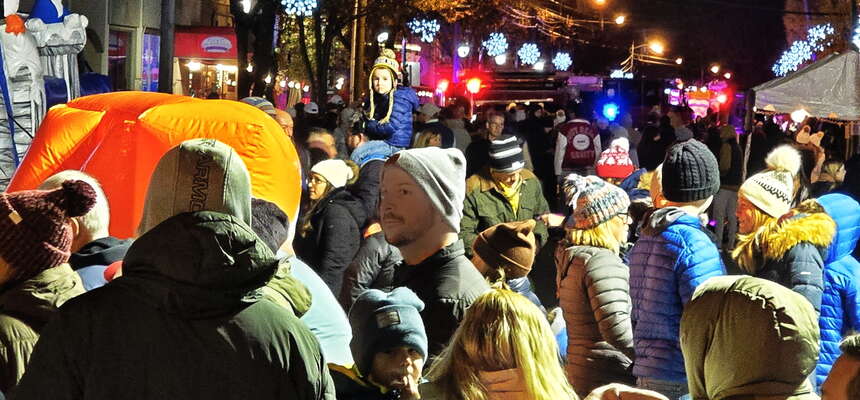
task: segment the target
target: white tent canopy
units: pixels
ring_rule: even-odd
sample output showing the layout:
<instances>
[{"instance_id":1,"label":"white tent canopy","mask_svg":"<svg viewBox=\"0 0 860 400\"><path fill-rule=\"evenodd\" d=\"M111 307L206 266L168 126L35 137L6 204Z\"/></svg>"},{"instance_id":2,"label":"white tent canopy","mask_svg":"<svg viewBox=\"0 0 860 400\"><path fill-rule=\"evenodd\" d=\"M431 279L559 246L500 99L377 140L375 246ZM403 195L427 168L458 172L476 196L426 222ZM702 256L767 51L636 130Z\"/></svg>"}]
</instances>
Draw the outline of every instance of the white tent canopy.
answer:
<instances>
[{"instance_id":1,"label":"white tent canopy","mask_svg":"<svg viewBox=\"0 0 860 400\"><path fill-rule=\"evenodd\" d=\"M787 113L804 108L812 117L854 121L860 120L860 54L855 49L839 54L832 54L787 76L767 82L752 89L755 93L755 106L757 110L781 113Z\"/></svg>"}]
</instances>

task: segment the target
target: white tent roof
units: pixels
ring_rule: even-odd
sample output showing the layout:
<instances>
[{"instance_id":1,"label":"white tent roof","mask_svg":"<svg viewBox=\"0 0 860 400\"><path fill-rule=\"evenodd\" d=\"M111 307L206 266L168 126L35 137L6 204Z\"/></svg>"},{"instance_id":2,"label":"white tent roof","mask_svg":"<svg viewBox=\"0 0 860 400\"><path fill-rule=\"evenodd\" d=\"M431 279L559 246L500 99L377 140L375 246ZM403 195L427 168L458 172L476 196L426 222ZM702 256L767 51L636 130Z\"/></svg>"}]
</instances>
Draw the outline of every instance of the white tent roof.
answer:
<instances>
[{"instance_id":1,"label":"white tent roof","mask_svg":"<svg viewBox=\"0 0 860 400\"><path fill-rule=\"evenodd\" d=\"M755 93L755 105L757 109L780 113L789 113L803 107L812 117L846 120L860 120L860 53L852 50L840 54L832 54L804 68L786 76L767 82L752 89Z\"/></svg>"}]
</instances>

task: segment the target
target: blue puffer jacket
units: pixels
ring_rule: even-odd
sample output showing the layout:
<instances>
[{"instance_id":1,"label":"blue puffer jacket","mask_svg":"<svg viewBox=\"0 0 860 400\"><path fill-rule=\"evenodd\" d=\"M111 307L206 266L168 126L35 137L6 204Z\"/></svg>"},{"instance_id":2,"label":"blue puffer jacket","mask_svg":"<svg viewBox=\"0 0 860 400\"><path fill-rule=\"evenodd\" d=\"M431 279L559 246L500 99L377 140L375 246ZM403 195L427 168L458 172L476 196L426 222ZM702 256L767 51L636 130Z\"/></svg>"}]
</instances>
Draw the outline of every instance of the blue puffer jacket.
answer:
<instances>
[{"instance_id":1,"label":"blue puffer jacket","mask_svg":"<svg viewBox=\"0 0 860 400\"><path fill-rule=\"evenodd\" d=\"M394 103L391 115L388 122L382 123L373 119L366 120L365 133L371 140L383 140L390 145L402 148L407 148L412 144L413 128L413 112L417 112L419 105L419 101L416 93L412 88L406 87L398 87L394 93ZM376 106L381 107L378 103Z\"/></svg>"},{"instance_id":2,"label":"blue puffer jacket","mask_svg":"<svg viewBox=\"0 0 860 400\"><path fill-rule=\"evenodd\" d=\"M851 254L860 238L860 204L850 197L842 194L827 194L817 200L837 225L837 232L828 250L824 270L824 290L820 318L820 356L816 371L816 385L820 388L830 371L834 362L840 355L839 344L843 337L852 331L860 330L860 307L858 307L858 279L857 275L860 271L860 264Z\"/></svg>"},{"instance_id":3,"label":"blue puffer jacket","mask_svg":"<svg viewBox=\"0 0 860 400\"><path fill-rule=\"evenodd\" d=\"M702 230L699 219L675 207L668 207L657 210L650 215L639 239L631 251L630 258L630 293L633 304L633 333L635 356L633 374L638 377L677 382L686 382L684 362L679 341L680 321L684 305L690 300L696 287L712 276L725 275L725 269L717 248L708 235Z\"/></svg>"}]
</instances>

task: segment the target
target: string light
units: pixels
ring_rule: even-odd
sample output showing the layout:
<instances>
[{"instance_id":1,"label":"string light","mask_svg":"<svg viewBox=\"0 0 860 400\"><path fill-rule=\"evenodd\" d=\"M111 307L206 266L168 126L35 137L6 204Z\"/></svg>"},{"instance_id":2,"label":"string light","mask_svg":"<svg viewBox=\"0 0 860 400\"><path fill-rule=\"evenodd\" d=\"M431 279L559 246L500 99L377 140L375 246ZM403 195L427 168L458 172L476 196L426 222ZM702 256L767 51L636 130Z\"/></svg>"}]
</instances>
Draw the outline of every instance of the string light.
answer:
<instances>
[{"instance_id":1,"label":"string light","mask_svg":"<svg viewBox=\"0 0 860 400\"><path fill-rule=\"evenodd\" d=\"M833 44L828 38L835 34L835 29L830 23L813 26L808 30L806 40L800 40L793 42L789 49L785 51L776 63L772 67L772 71L778 76L784 76L796 70L806 62L812 59L815 53L820 52Z\"/></svg>"},{"instance_id":2,"label":"string light","mask_svg":"<svg viewBox=\"0 0 860 400\"><path fill-rule=\"evenodd\" d=\"M526 43L519 49L517 53L519 57L521 62L526 65L530 65L535 64L538 60L540 56L540 52L536 44L532 43Z\"/></svg>"},{"instance_id":3,"label":"string light","mask_svg":"<svg viewBox=\"0 0 860 400\"><path fill-rule=\"evenodd\" d=\"M572 60L569 53L565 52L558 52L552 61L553 65L559 70L566 71L572 64Z\"/></svg>"},{"instance_id":4,"label":"string light","mask_svg":"<svg viewBox=\"0 0 860 400\"><path fill-rule=\"evenodd\" d=\"M504 34L497 32L495 32L490 34L487 40L483 41L483 47L487 50L487 54L491 57L495 57L505 53L508 48L508 43Z\"/></svg>"},{"instance_id":5,"label":"string light","mask_svg":"<svg viewBox=\"0 0 860 400\"><path fill-rule=\"evenodd\" d=\"M421 37L421 41L428 43L432 42L439 31L441 27L439 23L436 19L428 19L414 18L407 23L407 27L411 30L412 33Z\"/></svg>"},{"instance_id":6,"label":"string light","mask_svg":"<svg viewBox=\"0 0 860 400\"><path fill-rule=\"evenodd\" d=\"M310 16L315 8L317 8L317 0L280 0L286 14L293 16Z\"/></svg>"}]
</instances>

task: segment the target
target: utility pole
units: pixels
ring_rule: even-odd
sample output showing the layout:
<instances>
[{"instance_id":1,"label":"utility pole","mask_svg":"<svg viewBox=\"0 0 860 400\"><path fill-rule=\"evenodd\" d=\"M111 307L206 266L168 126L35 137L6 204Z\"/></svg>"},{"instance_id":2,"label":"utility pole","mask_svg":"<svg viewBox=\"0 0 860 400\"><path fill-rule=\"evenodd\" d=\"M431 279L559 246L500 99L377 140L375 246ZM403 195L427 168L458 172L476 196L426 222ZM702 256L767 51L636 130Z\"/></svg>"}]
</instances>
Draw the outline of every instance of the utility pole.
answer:
<instances>
[{"instance_id":1,"label":"utility pole","mask_svg":"<svg viewBox=\"0 0 860 400\"><path fill-rule=\"evenodd\" d=\"M350 63L350 103L361 101L362 95L362 83L365 82L363 69L366 56L365 42L366 34L366 17L363 16L358 18L353 18ZM367 0L354 0L353 13L354 17L362 13L367 6Z\"/></svg>"},{"instance_id":2,"label":"utility pole","mask_svg":"<svg viewBox=\"0 0 860 400\"><path fill-rule=\"evenodd\" d=\"M173 67L175 32L174 28L175 18L175 0L161 0L160 42L159 59L159 70L158 91L164 93L173 93Z\"/></svg>"}]
</instances>

